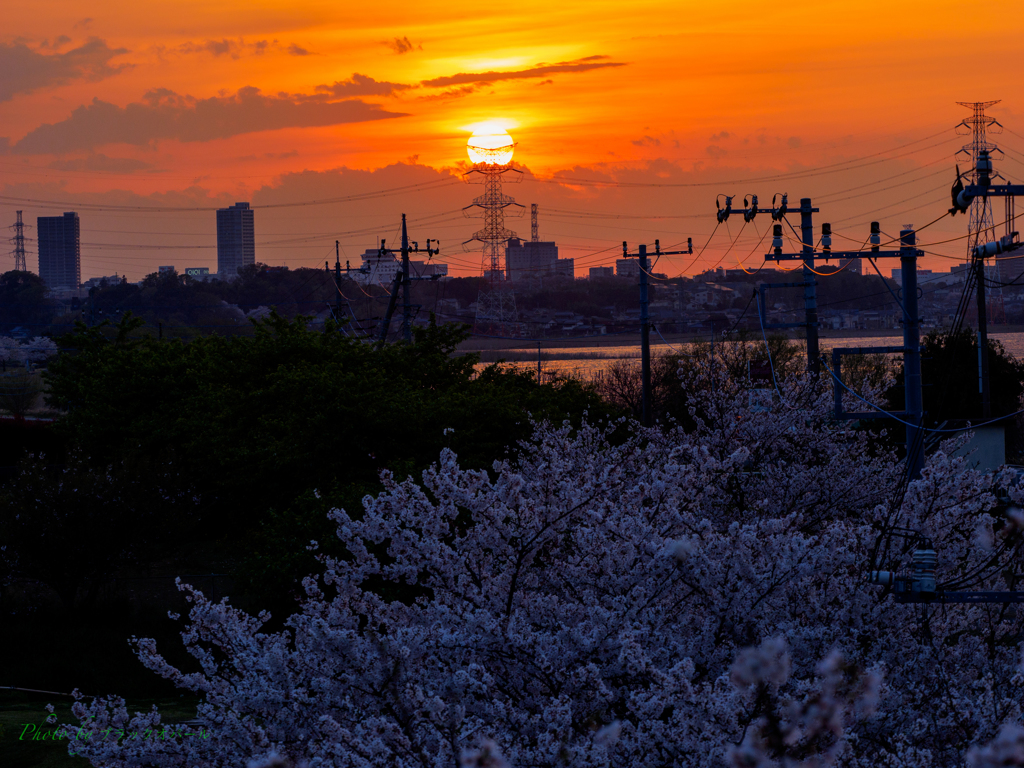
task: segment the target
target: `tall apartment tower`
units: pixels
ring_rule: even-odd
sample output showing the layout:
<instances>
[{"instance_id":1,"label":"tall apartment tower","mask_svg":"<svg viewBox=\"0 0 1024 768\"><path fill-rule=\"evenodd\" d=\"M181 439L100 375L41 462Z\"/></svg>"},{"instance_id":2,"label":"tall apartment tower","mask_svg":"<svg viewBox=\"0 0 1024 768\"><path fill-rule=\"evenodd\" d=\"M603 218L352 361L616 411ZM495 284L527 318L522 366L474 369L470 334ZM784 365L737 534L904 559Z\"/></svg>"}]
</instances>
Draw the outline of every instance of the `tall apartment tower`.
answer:
<instances>
[{"instance_id":1,"label":"tall apartment tower","mask_svg":"<svg viewBox=\"0 0 1024 768\"><path fill-rule=\"evenodd\" d=\"M231 206L217 211L217 242L218 276L222 279L233 279L237 276L239 267L255 264L254 213L248 202L239 202Z\"/></svg>"},{"instance_id":2,"label":"tall apartment tower","mask_svg":"<svg viewBox=\"0 0 1024 768\"><path fill-rule=\"evenodd\" d=\"M39 263L39 275L51 291L79 289L81 281L80 222L77 212L65 212L63 216L37 217L37 236Z\"/></svg>"}]
</instances>

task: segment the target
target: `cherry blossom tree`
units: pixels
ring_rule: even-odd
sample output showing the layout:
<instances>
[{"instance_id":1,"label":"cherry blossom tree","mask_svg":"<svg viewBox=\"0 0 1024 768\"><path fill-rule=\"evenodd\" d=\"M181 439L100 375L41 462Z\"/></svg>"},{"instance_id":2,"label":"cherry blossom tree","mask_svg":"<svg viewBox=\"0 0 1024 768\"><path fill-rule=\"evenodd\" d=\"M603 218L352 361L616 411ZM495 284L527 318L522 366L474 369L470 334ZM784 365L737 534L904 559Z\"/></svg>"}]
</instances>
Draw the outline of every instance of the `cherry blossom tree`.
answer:
<instances>
[{"instance_id":1,"label":"cherry blossom tree","mask_svg":"<svg viewBox=\"0 0 1024 768\"><path fill-rule=\"evenodd\" d=\"M321 558L323 571L304 580L305 601L280 632L265 629L268 615L253 616L183 585L193 605L182 636L196 666L183 670L169 664L151 640L136 640L140 660L156 673L201 697L196 726L172 726L160 740L131 737L164 728L157 710L131 715L121 699L79 700L74 714L98 736L73 744L97 766L459 766L610 766L765 767L958 765L1018 765L1022 731L1006 725L1020 718L1024 681L1016 672L1024 618L1005 605L901 606L866 580L870 569L905 565L914 542L894 537L897 524L929 538L940 555L939 578L1007 589L1016 585L1021 521L1004 507L1021 499L1010 473L980 474L948 453L938 452L902 498L892 499L904 467L866 434L830 420L831 394L815 381L797 375L781 382L771 411L750 409L748 392L720 366L686 369L695 429L634 427L623 440L623 425L537 425L532 442L490 471L465 471L449 450L420 479L384 476L385 492L363 500L363 509L332 512L347 558Z\"/></svg>"},{"instance_id":2,"label":"cherry blossom tree","mask_svg":"<svg viewBox=\"0 0 1024 768\"><path fill-rule=\"evenodd\" d=\"M53 340L47 337L35 337L29 340L21 341L8 337L0 337L0 360L6 364L19 365L26 365L41 362L57 353L57 346Z\"/></svg>"}]
</instances>

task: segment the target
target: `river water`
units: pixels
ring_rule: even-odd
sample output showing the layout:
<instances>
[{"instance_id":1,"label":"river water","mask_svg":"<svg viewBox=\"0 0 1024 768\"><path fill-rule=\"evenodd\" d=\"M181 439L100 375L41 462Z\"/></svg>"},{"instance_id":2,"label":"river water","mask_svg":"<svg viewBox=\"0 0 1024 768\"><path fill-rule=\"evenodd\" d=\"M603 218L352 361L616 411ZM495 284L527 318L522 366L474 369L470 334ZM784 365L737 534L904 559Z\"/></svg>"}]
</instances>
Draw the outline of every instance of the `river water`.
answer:
<instances>
[{"instance_id":1,"label":"river water","mask_svg":"<svg viewBox=\"0 0 1024 768\"><path fill-rule=\"evenodd\" d=\"M640 360L640 344L612 346L557 346L558 339L543 344L540 354L542 371L547 374L574 375L586 379L592 378L618 360ZM499 349L481 350L483 365L500 360L515 366L536 371L538 352L536 348L520 347L516 349ZM902 335L879 336L826 337L819 339L822 352L837 347L902 346ZM999 340L1008 352L1018 359L1024 358L1024 332L1003 333L992 332L989 338ZM659 340L656 344L652 338L651 351L653 356L674 352L687 352L691 342L666 343ZM793 344L803 345L803 340L793 340Z\"/></svg>"}]
</instances>

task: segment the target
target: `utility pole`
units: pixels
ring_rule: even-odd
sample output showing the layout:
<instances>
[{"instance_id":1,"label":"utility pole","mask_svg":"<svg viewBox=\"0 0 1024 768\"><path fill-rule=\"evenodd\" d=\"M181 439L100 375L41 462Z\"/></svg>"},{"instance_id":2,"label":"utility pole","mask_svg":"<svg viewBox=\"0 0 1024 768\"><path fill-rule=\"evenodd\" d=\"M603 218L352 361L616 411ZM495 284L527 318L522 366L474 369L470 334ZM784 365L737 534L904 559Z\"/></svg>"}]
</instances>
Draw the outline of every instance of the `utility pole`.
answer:
<instances>
[{"instance_id":1,"label":"utility pole","mask_svg":"<svg viewBox=\"0 0 1024 768\"><path fill-rule=\"evenodd\" d=\"M765 259L778 261L791 259L802 261L802 282L794 282L763 284L759 287L759 307L761 323L765 329L804 328L806 339L807 370L816 377L820 371L820 358L817 308L816 303L816 283L814 279L815 248L814 243L813 214L820 210L813 207L811 198L802 198L798 209L788 208L788 194L782 194L778 205L773 201L773 207L767 210L775 222L783 222L789 212L801 213L801 249L799 254L784 254L782 249L784 236L782 223L773 224L772 253L766 255ZM767 305L764 293L769 288L799 288L804 289L805 319L803 323L768 324L766 320ZM717 216L720 224L725 222L733 212L742 213L745 222L750 222L765 209L759 209L757 195L751 195L747 206L741 211L734 211L731 196L727 196L724 209L719 205Z\"/></svg>"},{"instance_id":2,"label":"utility pole","mask_svg":"<svg viewBox=\"0 0 1024 768\"><path fill-rule=\"evenodd\" d=\"M991 399L988 352L987 309L987 304L985 284L985 266L983 258L973 257L977 283L976 288L978 323L977 337L979 372L979 386L982 402L982 415L985 420L991 418Z\"/></svg>"},{"instance_id":3,"label":"utility pole","mask_svg":"<svg viewBox=\"0 0 1024 768\"><path fill-rule=\"evenodd\" d=\"M918 304L917 259L924 253L916 248L916 232L910 228L900 231L900 249L881 251L880 246L880 226L872 221L869 235L870 251L836 251L832 249L831 225L825 222L821 227L822 257L839 260L861 258L901 258L902 302L904 334L903 347L835 347L832 351L834 385L835 419L863 419L896 417L906 421L906 462L908 478L919 478L923 462L923 441L921 437L923 406L920 348L920 322ZM898 413L877 412L851 413L843 411L842 399L841 362L843 354L881 354L902 352L904 363L905 410ZM808 353L818 350L816 296L813 285L806 285L808 275L813 276L814 247L810 215L818 210L812 208L810 199L801 199L802 247L800 253L782 253L782 224L774 224L772 252L765 255L765 259L779 262L787 260L803 262L805 283L762 284L758 289L760 319L764 327L790 327L801 324L767 324L765 292L769 287L804 287L807 324ZM787 211L784 195L782 205L772 211L772 218L780 221ZM820 369L808 359L808 371L815 375ZM758 212L754 209L745 213L746 221L750 220ZM719 215L731 213L728 202L725 211L719 209Z\"/></svg>"},{"instance_id":4,"label":"utility pole","mask_svg":"<svg viewBox=\"0 0 1024 768\"><path fill-rule=\"evenodd\" d=\"M401 256L400 268L396 273L386 313L382 325L378 344L383 345L386 341L391 319L397 305L398 289L402 287L403 299L403 339L411 344L412 338L411 328L412 324L411 284L412 280L439 279L441 275L414 277L410 275L409 254L424 252L420 250L417 242L409 240L407 231L406 214L402 213L402 234L401 247L398 251L386 247L385 241L381 240L378 256L380 260L389 254L393 256L398 252ZM433 241L437 247L431 248L432 239L427 239L425 251L429 258L439 253L439 241Z\"/></svg>"},{"instance_id":5,"label":"utility pole","mask_svg":"<svg viewBox=\"0 0 1024 768\"><path fill-rule=\"evenodd\" d=\"M391 320L397 304L398 291L400 286L403 275L401 271L397 271L391 288L388 305L382 323L380 335L378 342L378 347L383 346L386 342ZM384 241L382 241L382 251L384 246Z\"/></svg>"},{"instance_id":6,"label":"utility pole","mask_svg":"<svg viewBox=\"0 0 1024 768\"><path fill-rule=\"evenodd\" d=\"M904 372L905 410L908 416L908 423L905 428L905 435L907 450L906 464L909 478L916 478L920 476L924 458L923 453L924 443L921 431L923 416L923 404L918 299L916 233L912 228L900 231L900 257L903 299L904 327Z\"/></svg>"},{"instance_id":7,"label":"utility pole","mask_svg":"<svg viewBox=\"0 0 1024 768\"><path fill-rule=\"evenodd\" d=\"M637 257L639 269L641 342L642 408L642 423L646 428L653 425L651 372L650 361L650 326L649 313L648 280L650 269L647 258L647 248L645 244L639 245L637 254L629 254L627 242L623 241L623 258ZM655 240L655 251L657 256L667 255L692 254L692 239L688 237L688 249L684 251L660 251L660 240Z\"/></svg>"},{"instance_id":8,"label":"utility pole","mask_svg":"<svg viewBox=\"0 0 1024 768\"><path fill-rule=\"evenodd\" d=\"M350 302L341 290L341 282L342 268L340 262L340 243L337 239L335 243L336 260L333 277L337 295L332 311L339 328L348 335L342 324L343 304L347 305L349 319L347 325L352 325L355 318L355 313ZM350 263L347 259L343 273L350 278L353 272L364 275L372 274L372 269L365 265L355 270L350 267ZM330 279L331 269L328 261L325 261L325 269Z\"/></svg>"},{"instance_id":9,"label":"utility pole","mask_svg":"<svg viewBox=\"0 0 1024 768\"><path fill-rule=\"evenodd\" d=\"M406 221L406 214L402 213L402 234L401 253L402 257L403 315L403 338L408 343L412 342L411 325L411 289L409 253L409 245Z\"/></svg>"},{"instance_id":10,"label":"utility pole","mask_svg":"<svg viewBox=\"0 0 1024 768\"><path fill-rule=\"evenodd\" d=\"M650 359L650 336L649 313L648 280L649 272L646 249L646 245L639 245L639 268L641 343L642 401L642 422L645 427L650 427L652 423L652 389Z\"/></svg>"},{"instance_id":11,"label":"utility pole","mask_svg":"<svg viewBox=\"0 0 1024 768\"><path fill-rule=\"evenodd\" d=\"M804 258L802 272L804 280L804 294L806 325L806 339L808 363L808 370L816 378L820 371L818 321L816 301L816 283L814 279L814 262L815 256L814 247L813 214L817 209L812 208L810 198L802 198L800 202L801 228Z\"/></svg>"},{"instance_id":12,"label":"utility pole","mask_svg":"<svg viewBox=\"0 0 1024 768\"><path fill-rule=\"evenodd\" d=\"M336 301L335 319L340 326L342 314L342 304L343 296L341 290L341 276L340 253L340 243L336 239L336 260L335 269Z\"/></svg>"}]
</instances>

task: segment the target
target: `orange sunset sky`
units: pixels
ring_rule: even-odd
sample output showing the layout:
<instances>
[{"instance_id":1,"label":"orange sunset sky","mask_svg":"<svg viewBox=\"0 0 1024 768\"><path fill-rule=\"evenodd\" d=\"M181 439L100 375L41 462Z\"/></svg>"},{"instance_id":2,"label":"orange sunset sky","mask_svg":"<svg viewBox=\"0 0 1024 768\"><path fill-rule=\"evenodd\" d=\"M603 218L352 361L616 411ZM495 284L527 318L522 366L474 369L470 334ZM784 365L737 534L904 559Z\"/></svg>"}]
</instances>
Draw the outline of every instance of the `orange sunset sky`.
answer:
<instances>
[{"instance_id":1,"label":"orange sunset sky","mask_svg":"<svg viewBox=\"0 0 1024 768\"><path fill-rule=\"evenodd\" d=\"M135 280L163 265L216 267L214 208L243 199L256 205L257 261L294 266L321 266L338 239L352 262L379 237L394 239L401 212L409 214L414 239L438 238L454 274L480 274L479 248L463 244L481 224L461 213L481 188L465 182L465 143L473 126L493 120L513 134L523 182L505 189L522 204L539 203L541 238L555 240L583 277L587 267L613 263L620 241L705 244L715 228L715 196L756 194L765 206L776 192L812 197L836 233L860 244L874 218L892 235L907 223L922 227L947 209L956 151L966 140L953 129L967 113L956 101L1003 100L989 111L1007 130L994 138L1006 152L996 166L1010 181L1024 179L1024 104L1018 70L1024 30L1020 2L786 2L782 3L608 2L266 2L162 0L158 2L37 0L5 6L5 33L0 42L0 223L7 226L19 208L32 226L36 217L77 209L82 220L83 278L118 273ZM665 258L657 269L671 274L762 262L767 216L745 226L739 216L717 231L700 258ZM919 238L933 254L923 266L946 270L965 255L966 217L938 222ZM529 220L512 220L506 226L528 237ZM29 241L28 266L37 269L34 242ZM0 251L0 268L10 269L14 260Z\"/></svg>"}]
</instances>

